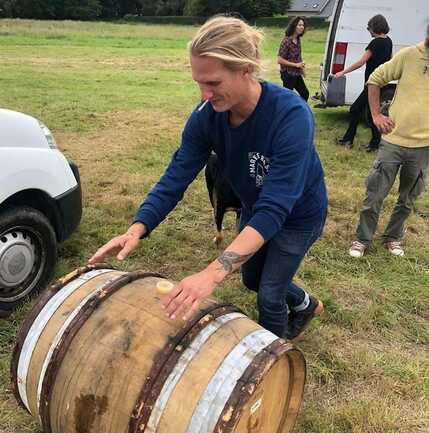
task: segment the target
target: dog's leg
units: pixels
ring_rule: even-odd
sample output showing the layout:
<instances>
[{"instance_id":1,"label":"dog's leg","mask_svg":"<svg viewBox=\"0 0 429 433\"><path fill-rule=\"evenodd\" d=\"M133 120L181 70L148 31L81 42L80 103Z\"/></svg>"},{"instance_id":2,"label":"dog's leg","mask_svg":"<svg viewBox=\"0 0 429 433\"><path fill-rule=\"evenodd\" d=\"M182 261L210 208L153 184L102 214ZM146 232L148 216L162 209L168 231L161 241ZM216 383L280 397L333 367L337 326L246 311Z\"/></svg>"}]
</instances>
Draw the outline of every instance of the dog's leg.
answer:
<instances>
[{"instance_id":1,"label":"dog's leg","mask_svg":"<svg viewBox=\"0 0 429 433\"><path fill-rule=\"evenodd\" d=\"M222 229L223 219L225 211L224 208L218 206L217 202L214 208L214 212L215 222L217 230L217 234L213 240L217 247L220 247L222 243L224 238Z\"/></svg>"},{"instance_id":2,"label":"dog's leg","mask_svg":"<svg viewBox=\"0 0 429 433\"><path fill-rule=\"evenodd\" d=\"M236 225L235 223L236 229L236 230L237 235L240 231L240 225L241 213L241 209L237 209L236 212Z\"/></svg>"}]
</instances>

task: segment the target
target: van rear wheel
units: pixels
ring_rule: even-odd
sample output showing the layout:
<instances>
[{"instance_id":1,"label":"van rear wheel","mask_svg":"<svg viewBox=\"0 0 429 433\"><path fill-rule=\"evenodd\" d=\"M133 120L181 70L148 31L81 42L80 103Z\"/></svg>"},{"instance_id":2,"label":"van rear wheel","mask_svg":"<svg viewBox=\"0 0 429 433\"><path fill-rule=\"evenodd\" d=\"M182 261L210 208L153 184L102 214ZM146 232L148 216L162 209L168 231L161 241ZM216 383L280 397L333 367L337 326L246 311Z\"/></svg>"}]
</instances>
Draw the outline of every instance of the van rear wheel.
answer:
<instances>
[{"instance_id":1,"label":"van rear wheel","mask_svg":"<svg viewBox=\"0 0 429 433\"><path fill-rule=\"evenodd\" d=\"M38 210L28 207L10 207L0 213L0 317L8 314L21 303L25 298L47 286L53 277L57 254L57 245L55 233L49 220Z\"/></svg>"},{"instance_id":2,"label":"van rear wheel","mask_svg":"<svg viewBox=\"0 0 429 433\"><path fill-rule=\"evenodd\" d=\"M396 87L391 87L389 86L388 88L382 89L380 97L380 110L383 115L387 116L389 112L389 109L393 99L395 93Z\"/></svg>"}]
</instances>

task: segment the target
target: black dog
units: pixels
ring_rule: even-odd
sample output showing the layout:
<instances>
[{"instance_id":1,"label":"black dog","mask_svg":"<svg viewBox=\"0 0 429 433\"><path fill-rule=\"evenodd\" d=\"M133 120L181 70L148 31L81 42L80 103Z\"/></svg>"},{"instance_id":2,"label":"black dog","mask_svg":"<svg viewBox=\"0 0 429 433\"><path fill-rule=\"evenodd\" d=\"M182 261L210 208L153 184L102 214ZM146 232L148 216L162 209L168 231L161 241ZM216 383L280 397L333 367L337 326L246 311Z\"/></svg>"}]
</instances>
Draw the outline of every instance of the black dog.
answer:
<instances>
[{"instance_id":1,"label":"black dog","mask_svg":"<svg viewBox=\"0 0 429 433\"><path fill-rule=\"evenodd\" d=\"M241 213L241 202L235 194L231 186L228 181L222 173L222 171L218 164L218 160L216 154L212 154L209 159L206 166L205 173L206 182L210 200L214 210L214 217L217 230L217 234L214 239L214 241L218 247L223 242L222 224L225 212L230 211L236 212L236 227L238 228L239 221Z\"/></svg>"}]
</instances>

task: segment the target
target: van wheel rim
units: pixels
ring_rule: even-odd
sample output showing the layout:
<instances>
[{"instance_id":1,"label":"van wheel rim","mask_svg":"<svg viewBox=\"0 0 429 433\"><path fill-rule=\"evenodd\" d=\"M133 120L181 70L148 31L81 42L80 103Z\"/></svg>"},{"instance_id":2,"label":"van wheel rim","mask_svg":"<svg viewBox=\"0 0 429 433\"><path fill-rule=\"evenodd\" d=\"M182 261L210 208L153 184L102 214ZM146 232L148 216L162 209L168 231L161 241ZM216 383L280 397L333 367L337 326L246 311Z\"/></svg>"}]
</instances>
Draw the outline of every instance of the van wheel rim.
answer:
<instances>
[{"instance_id":1,"label":"van wheel rim","mask_svg":"<svg viewBox=\"0 0 429 433\"><path fill-rule=\"evenodd\" d=\"M391 104L391 100L385 100L380 103L380 111L382 114L387 116L389 111L389 108Z\"/></svg>"},{"instance_id":2,"label":"van wheel rim","mask_svg":"<svg viewBox=\"0 0 429 433\"><path fill-rule=\"evenodd\" d=\"M43 270L43 257L40 238L34 230L21 228L8 229L8 231L0 234L0 302L14 302L30 293L35 286Z\"/></svg>"}]
</instances>

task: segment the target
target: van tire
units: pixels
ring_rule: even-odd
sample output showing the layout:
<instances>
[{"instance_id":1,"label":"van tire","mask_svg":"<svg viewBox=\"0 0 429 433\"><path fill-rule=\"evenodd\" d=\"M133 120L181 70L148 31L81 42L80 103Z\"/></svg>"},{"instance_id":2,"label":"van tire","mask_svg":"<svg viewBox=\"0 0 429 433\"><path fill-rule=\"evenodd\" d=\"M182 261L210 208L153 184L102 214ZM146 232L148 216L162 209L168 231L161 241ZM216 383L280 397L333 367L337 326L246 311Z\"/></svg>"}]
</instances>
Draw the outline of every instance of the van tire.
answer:
<instances>
[{"instance_id":1,"label":"van tire","mask_svg":"<svg viewBox=\"0 0 429 433\"><path fill-rule=\"evenodd\" d=\"M57 256L57 245L56 236L52 225L46 216L34 208L23 206L18 207L14 206L0 211L0 316L6 316L27 298L47 286L53 278Z\"/></svg>"},{"instance_id":2,"label":"van tire","mask_svg":"<svg viewBox=\"0 0 429 433\"><path fill-rule=\"evenodd\" d=\"M390 86L383 89L382 89L380 97L380 110L382 114L386 116L388 115L390 106L396 91L396 86Z\"/></svg>"}]
</instances>

